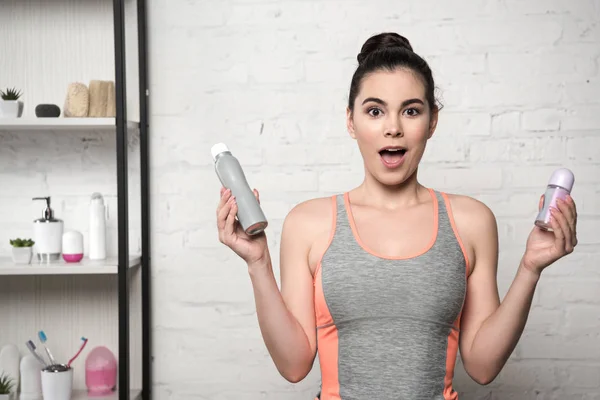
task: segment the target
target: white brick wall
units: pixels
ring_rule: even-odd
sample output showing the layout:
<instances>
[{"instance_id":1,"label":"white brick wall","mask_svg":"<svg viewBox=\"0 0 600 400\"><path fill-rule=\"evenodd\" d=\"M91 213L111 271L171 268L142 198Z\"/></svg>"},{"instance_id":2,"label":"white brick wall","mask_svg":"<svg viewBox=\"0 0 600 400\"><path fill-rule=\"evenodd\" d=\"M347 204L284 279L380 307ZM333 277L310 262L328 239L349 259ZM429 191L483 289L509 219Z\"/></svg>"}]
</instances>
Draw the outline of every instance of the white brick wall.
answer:
<instances>
[{"instance_id":1,"label":"white brick wall","mask_svg":"<svg viewBox=\"0 0 600 400\"><path fill-rule=\"evenodd\" d=\"M428 147L420 173L422 183L439 189L481 198L497 214L501 245L499 283L502 297L510 285L536 212L538 199L552 170L565 164L577 175L574 196L578 203L580 244L575 253L546 270L540 283L525 334L502 374L489 386L479 387L458 367L455 385L465 399L600 399L600 273L596 263L600 254L600 185L600 0L557 1L478 0L441 2L354 1L294 1L258 0L214 2L150 0L150 29L154 288L155 310L155 389L158 400L206 399L311 399L318 387L318 366L301 384L291 385L278 375L264 347L255 317L251 286L243 262L218 243L214 217L219 188L208 149L216 141L226 141L244 164L250 183L260 190L264 208L271 221L269 236L276 269L281 221L294 204L309 198L348 190L362 181L362 163L354 142L346 134L344 119L347 91L359 47L370 34L391 29L407 36L416 50L430 61L445 105L437 132Z\"/></svg>"}]
</instances>

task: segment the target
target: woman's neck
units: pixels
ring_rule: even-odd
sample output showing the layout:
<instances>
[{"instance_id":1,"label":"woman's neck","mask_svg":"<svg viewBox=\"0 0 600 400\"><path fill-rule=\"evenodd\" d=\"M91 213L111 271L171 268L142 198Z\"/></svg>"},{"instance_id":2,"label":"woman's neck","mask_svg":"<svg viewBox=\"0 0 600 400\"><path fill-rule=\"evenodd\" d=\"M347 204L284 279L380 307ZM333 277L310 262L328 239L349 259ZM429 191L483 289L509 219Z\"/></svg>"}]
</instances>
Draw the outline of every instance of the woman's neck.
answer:
<instances>
[{"instance_id":1,"label":"woman's neck","mask_svg":"<svg viewBox=\"0 0 600 400\"><path fill-rule=\"evenodd\" d=\"M392 209L402 208L415 205L421 203L430 199L426 188L417 181L417 170L409 178L400 184L392 186L381 183L372 175L366 172L364 181L358 187L351 191L352 203L366 205L378 208Z\"/></svg>"}]
</instances>

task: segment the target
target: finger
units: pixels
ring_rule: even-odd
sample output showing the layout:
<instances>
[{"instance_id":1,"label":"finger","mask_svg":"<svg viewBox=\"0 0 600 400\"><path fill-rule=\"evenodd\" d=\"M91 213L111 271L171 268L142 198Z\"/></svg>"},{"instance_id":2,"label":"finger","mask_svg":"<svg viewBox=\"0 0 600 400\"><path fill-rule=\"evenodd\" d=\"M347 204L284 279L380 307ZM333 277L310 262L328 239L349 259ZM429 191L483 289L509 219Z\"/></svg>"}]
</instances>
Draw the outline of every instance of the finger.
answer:
<instances>
[{"instance_id":1,"label":"finger","mask_svg":"<svg viewBox=\"0 0 600 400\"><path fill-rule=\"evenodd\" d=\"M557 217L555 216L556 212L554 208L550 207L551 218L550 219L550 224L552 228L555 238L555 242L558 242L558 247L560 248L564 248L564 232L563 232Z\"/></svg>"},{"instance_id":2,"label":"finger","mask_svg":"<svg viewBox=\"0 0 600 400\"><path fill-rule=\"evenodd\" d=\"M544 201L544 195L541 195L538 206L539 210L537 211L541 211L543 207Z\"/></svg>"},{"instance_id":3,"label":"finger","mask_svg":"<svg viewBox=\"0 0 600 400\"><path fill-rule=\"evenodd\" d=\"M575 217L577 217L577 209L576 204L574 200L571 195L568 195L567 198L567 202L572 206L573 212Z\"/></svg>"},{"instance_id":4,"label":"finger","mask_svg":"<svg viewBox=\"0 0 600 400\"><path fill-rule=\"evenodd\" d=\"M571 208L575 222L577 221L578 213L576 204L573 198L569 195L566 200L567 205Z\"/></svg>"},{"instance_id":5,"label":"finger","mask_svg":"<svg viewBox=\"0 0 600 400\"><path fill-rule=\"evenodd\" d=\"M217 208L217 215L219 214L219 210L224 206L231 196L231 191L227 189L221 191L221 195Z\"/></svg>"},{"instance_id":6,"label":"finger","mask_svg":"<svg viewBox=\"0 0 600 400\"><path fill-rule=\"evenodd\" d=\"M229 212L226 217L224 233L225 237L233 236L235 229L235 218L237 211L237 204L232 196L228 202L229 206Z\"/></svg>"},{"instance_id":7,"label":"finger","mask_svg":"<svg viewBox=\"0 0 600 400\"><path fill-rule=\"evenodd\" d=\"M574 200L570 195L568 196L567 197L567 203L572 211L573 219L572 233L573 237L573 245L576 246L578 242L577 237L577 208Z\"/></svg>"},{"instance_id":8,"label":"finger","mask_svg":"<svg viewBox=\"0 0 600 400\"><path fill-rule=\"evenodd\" d=\"M260 197L259 193L257 189L254 189L253 191L256 198L259 204L260 204Z\"/></svg>"},{"instance_id":9,"label":"finger","mask_svg":"<svg viewBox=\"0 0 600 400\"><path fill-rule=\"evenodd\" d=\"M559 227L558 233L559 234L555 233L557 245L559 248L564 250L568 253L572 252L573 248L572 243L570 229L567 222L565 217L559 209L553 208L552 211L552 215L556 222Z\"/></svg>"},{"instance_id":10,"label":"finger","mask_svg":"<svg viewBox=\"0 0 600 400\"><path fill-rule=\"evenodd\" d=\"M226 224L226 220L231 208L231 202L230 204L231 197L228 197L228 199L223 205L218 208L217 217L217 226L220 232L223 232L225 228Z\"/></svg>"},{"instance_id":11,"label":"finger","mask_svg":"<svg viewBox=\"0 0 600 400\"><path fill-rule=\"evenodd\" d=\"M557 202L558 207L563 215L564 215L567 223L568 224L571 235L575 232L575 221L574 212L572 206L565 201L559 199ZM571 242L572 240L572 235L571 237Z\"/></svg>"}]
</instances>

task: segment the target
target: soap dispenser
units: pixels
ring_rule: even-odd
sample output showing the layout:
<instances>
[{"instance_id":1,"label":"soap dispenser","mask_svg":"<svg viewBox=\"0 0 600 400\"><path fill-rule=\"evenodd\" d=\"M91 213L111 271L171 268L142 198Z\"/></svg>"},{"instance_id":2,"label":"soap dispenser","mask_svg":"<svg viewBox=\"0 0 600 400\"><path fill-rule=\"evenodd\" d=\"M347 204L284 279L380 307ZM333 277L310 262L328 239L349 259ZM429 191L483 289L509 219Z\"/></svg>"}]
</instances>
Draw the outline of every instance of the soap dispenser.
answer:
<instances>
[{"instance_id":1,"label":"soap dispenser","mask_svg":"<svg viewBox=\"0 0 600 400\"><path fill-rule=\"evenodd\" d=\"M43 217L34 221L34 237L36 253L39 261L57 261L60 257L62 249L63 221L59 219L54 218L54 213L51 207L51 197L36 197L32 200L46 200L46 206L43 212Z\"/></svg>"}]
</instances>

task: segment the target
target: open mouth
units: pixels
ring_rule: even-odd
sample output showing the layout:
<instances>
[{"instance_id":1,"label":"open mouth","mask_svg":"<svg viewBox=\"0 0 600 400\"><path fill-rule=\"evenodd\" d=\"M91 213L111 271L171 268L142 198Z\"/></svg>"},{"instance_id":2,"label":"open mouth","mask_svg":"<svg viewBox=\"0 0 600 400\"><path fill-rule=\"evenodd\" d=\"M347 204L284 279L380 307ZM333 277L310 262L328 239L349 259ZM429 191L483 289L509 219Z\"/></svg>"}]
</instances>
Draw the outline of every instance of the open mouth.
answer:
<instances>
[{"instance_id":1,"label":"open mouth","mask_svg":"<svg viewBox=\"0 0 600 400\"><path fill-rule=\"evenodd\" d=\"M382 161L385 166L389 168L393 168L399 166L402 162L407 151L407 149L402 147L385 147L379 151Z\"/></svg>"}]
</instances>

